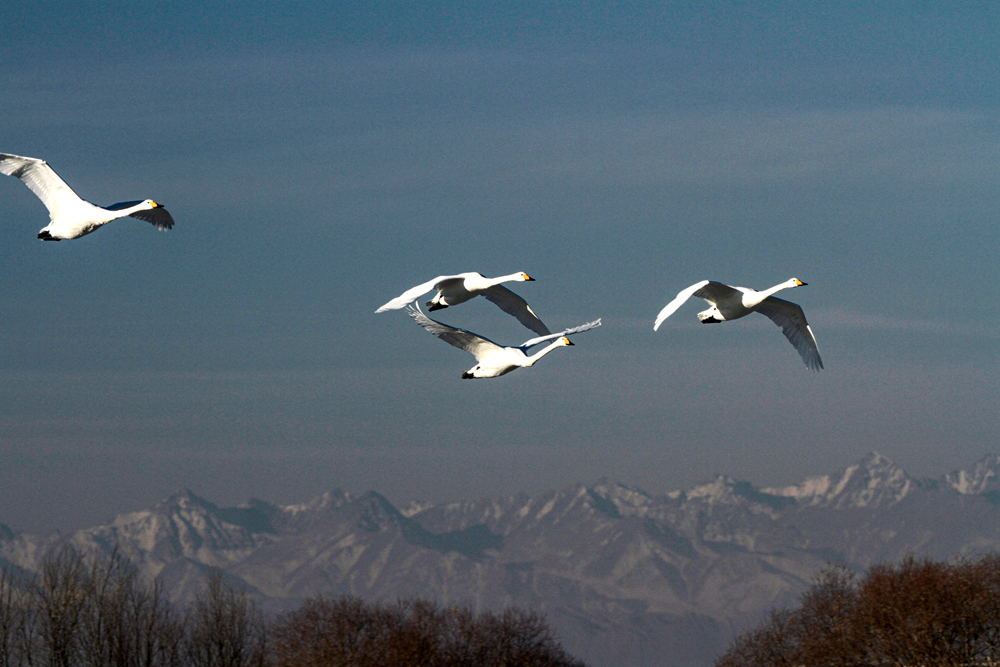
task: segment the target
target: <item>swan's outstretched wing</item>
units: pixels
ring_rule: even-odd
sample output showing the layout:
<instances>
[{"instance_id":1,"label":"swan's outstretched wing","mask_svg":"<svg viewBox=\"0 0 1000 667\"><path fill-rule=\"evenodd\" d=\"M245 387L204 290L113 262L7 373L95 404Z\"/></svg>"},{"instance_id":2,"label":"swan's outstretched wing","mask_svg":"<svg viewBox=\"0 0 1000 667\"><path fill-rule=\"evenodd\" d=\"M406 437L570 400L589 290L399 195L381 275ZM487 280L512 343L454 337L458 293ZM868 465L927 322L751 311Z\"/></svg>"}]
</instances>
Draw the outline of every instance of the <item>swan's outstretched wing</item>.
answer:
<instances>
[{"instance_id":1,"label":"swan's outstretched wing","mask_svg":"<svg viewBox=\"0 0 1000 667\"><path fill-rule=\"evenodd\" d=\"M491 341L471 332L450 326L429 318L415 305L411 305L406 308L407 314L413 318L418 324L431 333L453 346L458 347L474 355L477 361L490 354L503 350L504 348Z\"/></svg>"},{"instance_id":2,"label":"swan's outstretched wing","mask_svg":"<svg viewBox=\"0 0 1000 667\"><path fill-rule=\"evenodd\" d=\"M807 322L802 308L798 305L772 296L767 298L757 307L756 311L766 316L781 328L784 335L798 352L806 365L810 370L818 371L824 367L818 349L816 339Z\"/></svg>"},{"instance_id":3,"label":"swan's outstretched wing","mask_svg":"<svg viewBox=\"0 0 1000 667\"><path fill-rule=\"evenodd\" d=\"M59 215L62 210L82 201L80 197L64 182L44 160L33 158L0 153L0 173L18 178L43 202L53 219Z\"/></svg>"},{"instance_id":4,"label":"swan's outstretched wing","mask_svg":"<svg viewBox=\"0 0 1000 667\"><path fill-rule=\"evenodd\" d=\"M128 216L148 222L161 230L168 230L173 228L174 221L171 215L161 205L156 205L153 209L139 211ZM121 210L142 203L141 201L120 202L107 207L108 210Z\"/></svg>"},{"instance_id":5,"label":"swan's outstretched wing","mask_svg":"<svg viewBox=\"0 0 1000 667\"><path fill-rule=\"evenodd\" d=\"M729 298L736 297L740 298L747 288L738 288L714 281L704 281L704 285L695 291L693 296L700 298L714 305L720 301Z\"/></svg>"},{"instance_id":6,"label":"swan's outstretched wing","mask_svg":"<svg viewBox=\"0 0 1000 667\"><path fill-rule=\"evenodd\" d=\"M709 280L704 280L688 287L678 293L676 297L661 310L656 319L654 325L654 331L658 330L663 321L672 314L684 303L699 290L710 284Z\"/></svg>"},{"instance_id":7,"label":"swan's outstretched wing","mask_svg":"<svg viewBox=\"0 0 1000 667\"><path fill-rule=\"evenodd\" d=\"M452 275L448 276L440 276L412 288L378 308L375 312L380 313L389 310L393 310L402 308L414 301L424 294L436 288L442 282L460 279L464 279L464 275Z\"/></svg>"},{"instance_id":8,"label":"swan's outstretched wing","mask_svg":"<svg viewBox=\"0 0 1000 667\"><path fill-rule=\"evenodd\" d=\"M586 331L601 326L601 317L599 319L576 327L570 328L560 332L534 338L529 340L518 346L522 351L546 341L564 336L568 336Z\"/></svg>"},{"instance_id":9,"label":"swan's outstretched wing","mask_svg":"<svg viewBox=\"0 0 1000 667\"><path fill-rule=\"evenodd\" d=\"M535 314L524 299L507 288L500 285L495 285L483 291L482 295L495 304L502 310L518 319L521 324L538 334L543 336L552 334L549 330Z\"/></svg>"}]
</instances>

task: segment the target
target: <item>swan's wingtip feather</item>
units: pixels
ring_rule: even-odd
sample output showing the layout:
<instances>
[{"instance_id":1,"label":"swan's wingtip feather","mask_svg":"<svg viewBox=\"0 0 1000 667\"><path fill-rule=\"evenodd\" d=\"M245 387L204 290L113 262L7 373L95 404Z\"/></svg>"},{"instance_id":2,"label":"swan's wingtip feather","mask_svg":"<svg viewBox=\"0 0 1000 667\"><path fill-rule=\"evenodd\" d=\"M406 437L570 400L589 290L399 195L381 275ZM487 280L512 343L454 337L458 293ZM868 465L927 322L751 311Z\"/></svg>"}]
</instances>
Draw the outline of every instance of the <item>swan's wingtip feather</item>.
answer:
<instances>
[{"instance_id":1,"label":"swan's wingtip feather","mask_svg":"<svg viewBox=\"0 0 1000 667\"><path fill-rule=\"evenodd\" d=\"M409 299L404 296L400 296L393 299L379 307L375 312L378 313L402 309L412 305L414 300Z\"/></svg>"},{"instance_id":2,"label":"swan's wingtip feather","mask_svg":"<svg viewBox=\"0 0 1000 667\"><path fill-rule=\"evenodd\" d=\"M825 369L825 367L822 360L817 352L811 360L810 359L811 363L809 365L811 370L818 373L821 370Z\"/></svg>"}]
</instances>

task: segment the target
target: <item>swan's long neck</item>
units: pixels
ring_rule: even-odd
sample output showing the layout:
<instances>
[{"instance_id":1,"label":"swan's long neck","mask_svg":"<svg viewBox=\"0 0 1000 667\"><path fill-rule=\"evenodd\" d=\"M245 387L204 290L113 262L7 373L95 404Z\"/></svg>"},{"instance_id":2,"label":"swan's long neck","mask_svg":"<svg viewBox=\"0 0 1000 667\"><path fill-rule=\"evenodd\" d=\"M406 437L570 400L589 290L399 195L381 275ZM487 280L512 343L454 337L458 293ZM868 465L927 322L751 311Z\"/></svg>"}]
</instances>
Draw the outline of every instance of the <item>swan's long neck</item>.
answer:
<instances>
[{"instance_id":1,"label":"swan's long neck","mask_svg":"<svg viewBox=\"0 0 1000 667\"><path fill-rule=\"evenodd\" d=\"M793 279L774 286L768 289L761 291L755 291L746 295L743 300L745 307L752 308L763 302L764 300L782 290L798 286L798 283Z\"/></svg>"},{"instance_id":2,"label":"swan's long neck","mask_svg":"<svg viewBox=\"0 0 1000 667\"><path fill-rule=\"evenodd\" d=\"M550 344L538 352L532 355L526 355L526 360L523 366L528 367L532 366L540 359L553 350L558 347L565 346L561 339L557 339L556 341Z\"/></svg>"},{"instance_id":3,"label":"swan's long neck","mask_svg":"<svg viewBox=\"0 0 1000 667\"><path fill-rule=\"evenodd\" d=\"M507 275L493 278L486 281L491 286L502 284L502 283L512 281L523 281L522 275L520 272Z\"/></svg>"},{"instance_id":4,"label":"swan's long neck","mask_svg":"<svg viewBox=\"0 0 1000 667\"><path fill-rule=\"evenodd\" d=\"M94 229L102 225L115 220L132 215L134 213L145 210L151 209L144 201L130 207L119 209L105 209L101 207L94 207L98 213L99 219L95 221Z\"/></svg>"}]
</instances>

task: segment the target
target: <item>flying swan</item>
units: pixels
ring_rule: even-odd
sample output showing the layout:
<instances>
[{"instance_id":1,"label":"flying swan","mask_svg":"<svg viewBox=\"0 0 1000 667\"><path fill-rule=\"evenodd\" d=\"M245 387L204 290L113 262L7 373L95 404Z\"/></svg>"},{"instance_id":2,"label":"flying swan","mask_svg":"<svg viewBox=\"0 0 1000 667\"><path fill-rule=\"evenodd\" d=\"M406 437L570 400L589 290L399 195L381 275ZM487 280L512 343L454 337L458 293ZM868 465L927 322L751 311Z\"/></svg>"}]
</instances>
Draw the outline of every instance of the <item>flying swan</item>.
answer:
<instances>
[{"instance_id":1,"label":"flying swan","mask_svg":"<svg viewBox=\"0 0 1000 667\"><path fill-rule=\"evenodd\" d=\"M533 338L516 347L504 347L478 335L462 329L458 329L429 318L419 309L419 305L409 305L406 309L407 313L422 327L446 342L473 354L477 361L476 365L461 375L462 379L499 377L520 367L530 367L547 354L558 347L573 345L568 336L595 328L601 325L601 319L557 333ZM551 339L555 341L532 355L526 354L529 348Z\"/></svg>"},{"instance_id":2,"label":"flying swan","mask_svg":"<svg viewBox=\"0 0 1000 667\"><path fill-rule=\"evenodd\" d=\"M658 330L663 321L673 313L693 295L704 300L712 306L698 315L699 320L704 324L734 320L755 312L761 313L781 327L784 335L798 352L806 366L811 370L818 371L823 368L815 337L800 305L771 296L781 290L808 285L794 277L787 281L760 292L744 287L734 287L713 281L703 280L683 290L661 310L655 321L654 330Z\"/></svg>"},{"instance_id":3,"label":"flying swan","mask_svg":"<svg viewBox=\"0 0 1000 667\"><path fill-rule=\"evenodd\" d=\"M97 206L80 198L55 172L44 160L0 153L0 173L18 178L43 202L50 214L50 223L38 232L38 239L49 241L78 238L92 232L102 225L119 218L130 216L150 223L162 230L171 229L174 223L170 214L159 204L149 199L119 203L106 208Z\"/></svg>"},{"instance_id":4,"label":"flying swan","mask_svg":"<svg viewBox=\"0 0 1000 667\"><path fill-rule=\"evenodd\" d=\"M481 295L495 304L502 310L518 319L524 326L541 336L550 335L550 331L535 314L525 300L500 284L511 281L535 281L527 273L520 272L494 278L487 278L476 271L452 275L440 276L410 289L377 309L376 313L403 308L431 290L437 290L437 294L426 304L430 312L463 303L477 296Z\"/></svg>"}]
</instances>

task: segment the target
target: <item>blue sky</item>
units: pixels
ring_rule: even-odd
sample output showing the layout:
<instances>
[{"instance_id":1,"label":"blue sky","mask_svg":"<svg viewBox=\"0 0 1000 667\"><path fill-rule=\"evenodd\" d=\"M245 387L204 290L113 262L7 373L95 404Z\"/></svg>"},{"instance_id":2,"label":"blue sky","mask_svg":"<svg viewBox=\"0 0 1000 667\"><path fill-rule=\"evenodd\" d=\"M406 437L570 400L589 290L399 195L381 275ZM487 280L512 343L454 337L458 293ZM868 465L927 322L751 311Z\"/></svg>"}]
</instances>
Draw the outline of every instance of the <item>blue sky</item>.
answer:
<instances>
[{"instance_id":1,"label":"blue sky","mask_svg":"<svg viewBox=\"0 0 1000 667\"><path fill-rule=\"evenodd\" d=\"M941 8L935 3L383 3L8 3L0 9L0 151L45 158L82 197L99 204L150 197L166 205L178 224L167 234L138 221L119 221L75 242L43 243L34 237L48 219L40 202L14 178L0 181L0 520L25 531L86 525L148 505L183 486L224 505L256 497L292 503L332 487L381 491L395 501L487 496L537 490L604 475L655 493L683 487L720 471L772 486L838 467L876 449L916 475L938 475L997 450L1000 425L1000 292L995 288L1000 246L999 9L988 3ZM472 358L426 334L401 313L372 314L386 300L436 275L474 270L491 276L526 270L538 281L514 287L554 329L602 317L605 325L528 369L491 381L460 381ZM653 334L653 317L678 290L703 278L762 289L795 276L810 284L785 296L803 306L817 337L827 370L810 374L773 324L757 315L717 327L700 326L690 302ZM479 299L438 318L508 344L533 334Z\"/></svg>"}]
</instances>

